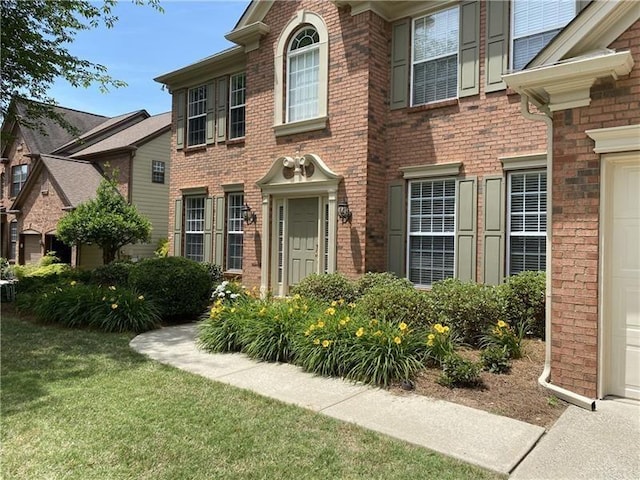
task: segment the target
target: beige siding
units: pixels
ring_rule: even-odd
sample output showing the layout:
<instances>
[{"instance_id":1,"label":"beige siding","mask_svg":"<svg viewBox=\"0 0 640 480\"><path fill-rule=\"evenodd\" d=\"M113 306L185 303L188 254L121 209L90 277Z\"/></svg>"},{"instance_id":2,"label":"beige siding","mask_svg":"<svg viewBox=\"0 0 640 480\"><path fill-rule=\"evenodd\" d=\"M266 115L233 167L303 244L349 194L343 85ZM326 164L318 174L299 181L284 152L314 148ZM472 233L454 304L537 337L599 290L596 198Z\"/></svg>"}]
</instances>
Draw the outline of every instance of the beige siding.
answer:
<instances>
[{"instance_id":1,"label":"beige siding","mask_svg":"<svg viewBox=\"0 0 640 480\"><path fill-rule=\"evenodd\" d=\"M169 191L170 159L170 133L166 132L139 147L133 160L131 183L131 201L138 209L144 215L149 219L152 225L152 237L150 243L125 246L122 251L133 258L153 257L159 238L168 238L168 213ZM165 162L165 184L154 183L151 180L153 159Z\"/></svg>"},{"instance_id":2,"label":"beige siding","mask_svg":"<svg viewBox=\"0 0 640 480\"><path fill-rule=\"evenodd\" d=\"M92 245L80 245L79 263L79 267L86 270L90 270L102 265L103 263L102 259L103 257L102 249L96 245L92 244Z\"/></svg>"}]
</instances>

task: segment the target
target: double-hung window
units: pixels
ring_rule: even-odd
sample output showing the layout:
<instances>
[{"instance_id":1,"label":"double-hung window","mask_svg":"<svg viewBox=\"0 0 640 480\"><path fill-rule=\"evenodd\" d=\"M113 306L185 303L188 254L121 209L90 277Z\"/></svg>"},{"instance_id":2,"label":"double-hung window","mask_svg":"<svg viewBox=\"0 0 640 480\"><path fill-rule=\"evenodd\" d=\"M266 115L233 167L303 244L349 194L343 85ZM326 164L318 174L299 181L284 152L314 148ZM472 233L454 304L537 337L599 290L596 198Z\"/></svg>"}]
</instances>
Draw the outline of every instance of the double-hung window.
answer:
<instances>
[{"instance_id":1,"label":"double-hung window","mask_svg":"<svg viewBox=\"0 0 640 480\"><path fill-rule=\"evenodd\" d=\"M9 225L9 245L8 260L16 260L16 252L18 241L18 224L16 220L12 220Z\"/></svg>"},{"instance_id":2,"label":"double-hung window","mask_svg":"<svg viewBox=\"0 0 640 480\"><path fill-rule=\"evenodd\" d=\"M11 190L11 197L15 197L19 194L25 183L27 178L28 172L28 165L24 164L22 165L17 165L12 167L11 172L12 177Z\"/></svg>"},{"instance_id":3,"label":"double-hung window","mask_svg":"<svg viewBox=\"0 0 640 480\"><path fill-rule=\"evenodd\" d=\"M446 99L456 98L458 94L458 58L459 36L459 9L457 6L429 15L414 19L413 23L412 60L412 105L419 105Z\"/></svg>"},{"instance_id":4,"label":"double-hung window","mask_svg":"<svg viewBox=\"0 0 640 480\"><path fill-rule=\"evenodd\" d=\"M241 138L245 136L245 122L246 100L246 73L240 73L230 76L230 83L229 118L229 139Z\"/></svg>"},{"instance_id":5,"label":"double-hung window","mask_svg":"<svg viewBox=\"0 0 640 480\"><path fill-rule=\"evenodd\" d=\"M184 199L185 205L185 246L184 257L200 262L204 261L204 238L205 216L205 198L201 196L191 196Z\"/></svg>"},{"instance_id":6,"label":"double-hung window","mask_svg":"<svg viewBox=\"0 0 640 480\"><path fill-rule=\"evenodd\" d=\"M152 163L152 182L156 183L165 184L165 162L153 160Z\"/></svg>"},{"instance_id":7,"label":"double-hung window","mask_svg":"<svg viewBox=\"0 0 640 480\"><path fill-rule=\"evenodd\" d=\"M547 180L545 171L531 171L533 172L513 173L509 174L508 207L508 251L509 259L508 274L512 275L529 270L545 270L546 258L546 222L547 200L546 196Z\"/></svg>"},{"instance_id":8,"label":"double-hung window","mask_svg":"<svg viewBox=\"0 0 640 480\"><path fill-rule=\"evenodd\" d=\"M226 268L229 270L242 270L243 248L243 215L244 195L241 193L229 193L227 199L227 239Z\"/></svg>"},{"instance_id":9,"label":"double-hung window","mask_svg":"<svg viewBox=\"0 0 640 480\"><path fill-rule=\"evenodd\" d=\"M560 30L569 23L576 14L576 0L513 0L512 13L512 69L520 70L551 41Z\"/></svg>"},{"instance_id":10,"label":"double-hung window","mask_svg":"<svg viewBox=\"0 0 640 480\"><path fill-rule=\"evenodd\" d=\"M409 280L420 286L429 286L437 281L454 277L455 255L456 181L452 179L437 180L417 180L409 182L408 215L408 251L407 268Z\"/></svg>"},{"instance_id":11,"label":"double-hung window","mask_svg":"<svg viewBox=\"0 0 640 480\"><path fill-rule=\"evenodd\" d=\"M295 35L290 43L287 55L287 122L294 122L317 117L319 113L319 71L320 61L319 34L313 26L306 26Z\"/></svg>"},{"instance_id":12,"label":"double-hung window","mask_svg":"<svg viewBox=\"0 0 640 480\"><path fill-rule=\"evenodd\" d=\"M190 146L204 145L206 142L206 125L207 89L207 85L202 85L188 90L188 107L187 130L187 145Z\"/></svg>"}]
</instances>

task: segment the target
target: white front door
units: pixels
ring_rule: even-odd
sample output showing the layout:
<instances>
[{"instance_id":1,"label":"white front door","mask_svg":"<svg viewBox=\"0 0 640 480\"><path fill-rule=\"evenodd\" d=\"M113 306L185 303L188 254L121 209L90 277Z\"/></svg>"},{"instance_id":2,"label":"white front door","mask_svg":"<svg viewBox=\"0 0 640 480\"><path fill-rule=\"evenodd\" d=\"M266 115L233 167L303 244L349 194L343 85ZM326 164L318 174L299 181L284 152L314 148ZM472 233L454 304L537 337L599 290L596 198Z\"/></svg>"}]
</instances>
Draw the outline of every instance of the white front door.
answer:
<instances>
[{"instance_id":1,"label":"white front door","mask_svg":"<svg viewBox=\"0 0 640 480\"><path fill-rule=\"evenodd\" d=\"M318 198L300 198L289 200L288 217L288 286L293 286L312 273L317 273L318 259L318 250L319 202Z\"/></svg>"},{"instance_id":2,"label":"white front door","mask_svg":"<svg viewBox=\"0 0 640 480\"><path fill-rule=\"evenodd\" d=\"M604 182L609 193L606 198L604 209L604 224L603 307L605 334L605 393L629 398L640 399L640 152L607 159Z\"/></svg>"}]
</instances>

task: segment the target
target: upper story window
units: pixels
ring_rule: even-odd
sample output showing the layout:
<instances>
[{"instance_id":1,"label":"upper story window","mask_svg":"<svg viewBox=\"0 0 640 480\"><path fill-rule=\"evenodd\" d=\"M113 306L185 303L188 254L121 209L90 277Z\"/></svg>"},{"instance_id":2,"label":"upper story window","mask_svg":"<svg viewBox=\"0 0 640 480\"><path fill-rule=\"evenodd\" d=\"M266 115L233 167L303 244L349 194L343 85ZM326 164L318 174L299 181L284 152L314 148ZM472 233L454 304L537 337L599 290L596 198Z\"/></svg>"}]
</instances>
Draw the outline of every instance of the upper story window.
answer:
<instances>
[{"instance_id":1,"label":"upper story window","mask_svg":"<svg viewBox=\"0 0 640 480\"><path fill-rule=\"evenodd\" d=\"M205 145L206 141L206 132L207 88L205 84L188 90L188 104L187 127L187 146Z\"/></svg>"},{"instance_id":2,"label":"upper story window","mask_svg":"<svg viewBox=\"0 0 640 480\"><path fill-rule=\"evenodd\" d=\"M326 128L328 117L328 52L329 38L328 31L323 19L315 13L302 9L288 23L281 32L277 42L275 60L274 117L274 130L276 136L295 134Z\"/></svg>"},{"instance_id":3,"label":"upper story window","mask_svg":"<svg viewBox=\"0 0 640 480\"><path fill-rule=\"evenodd\" d=\"M23 187L26 181L28 173L28 165L24 164L22 165L17 165L12 167L11 172L11 197L16 197L19 193Z\"/></svg>"},{"instance_id":4,"label":"upper story window","mask_svg":"<svg viewBox=\"0 0 640 480\"><path fill-rule=\"evenodd\" d=\"M165 162L153 160L152 163L152 182L156 183L165 184Z\"/></svg>"},{"instance_id":5,"label":"upper story window","mask_svg":"<svg viewBox=\"0 0 640 480\"><path fill-rule=\"evenodd\" d=\"M230 83L229 118L229 139L241 138L245 136L245 123L246 101L246 73L240 73L230 76Z\"/></svg>"},{"instance_id":6,"label":"upper story window","mask_svg":"<svg viewBox=\"0 0 640 480\"><path fill-rule=\"evenodd\" d=\"M16 220L12 220L9 225L9 240L10 240L9 244L8 259L11 260L16 260L16 254L18 242L18 224Z\"/></svg>"},{"instance_id":7,"label":"upper story window","mask_svg":"<svg viewBox=\"0 0 640 480\"><path fill-rule=\"evenodd\" d=\"M306 27L294 36L290 44L287 56L288 62L287 68L288 72L287 79L287 122L293 122L316 117L318 113L319 61L319 34L313 27Z\"/></svg>"},{"instance_id":8,"label":"upper story window","mask_svg":"<svg viewBox=\"0 0 640 480\"><path fill-rule=\"evenodd\" d=\"M569 23L576 14L576 0L513 0L512 17L512 69L521 70L550 42L561 29Z\"/></svg>"},{"instance_id":9,"label":"upper story window","mask_svg":"<svg viewBox=\"0 0 640 480\"><path fill-rule=\"evenodd\" d=\"M412 63L412 105L418 105L458 97L458 60L459 38L459 9L458 6L413 20Z\"/></svg>"}]
</instances>

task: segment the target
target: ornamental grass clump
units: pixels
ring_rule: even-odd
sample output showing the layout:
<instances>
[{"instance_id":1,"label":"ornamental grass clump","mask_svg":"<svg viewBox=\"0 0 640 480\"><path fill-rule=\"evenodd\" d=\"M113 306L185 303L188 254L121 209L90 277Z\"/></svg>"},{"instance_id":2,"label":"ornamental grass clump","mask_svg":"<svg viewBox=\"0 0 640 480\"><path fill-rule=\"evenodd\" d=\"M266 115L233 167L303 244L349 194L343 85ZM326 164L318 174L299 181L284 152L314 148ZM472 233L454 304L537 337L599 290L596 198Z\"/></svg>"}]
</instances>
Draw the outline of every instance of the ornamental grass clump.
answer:
<instances>
[{"instance_id":1,"label":"ornamental grass clump","mask_svg":"<svg viewBox=\"0 0 640 480\"><path fill-rule=\"evenodd\" d=\"M106 332L127 332L140 333L157 328L160 324L160 317L158 309L152 300L146 298L141 294L129 288L110 286L104 290L99 303L93 307L89 324Z\"/></svg>"},{"instance_id":2,"label":"ornamental grass clump","mask_svg":"<svg viewBox=\"0 0 640 480\"><path fill-rule=\"evenodd\" d=\"M426 354L428 362L436 365L441 366L446 357L454 353L459 344L458 336L453 332L451 330L449 326L444 326L439 323L437 323L430 328L426 340Z\"/></svg>"},{"instance_id":3,"label":"ornamental grass clump","mask_svg":"<svg viewBox=\"0 0 640 480\"><path fill-rule=\"evenodd\" d=\"M209 317L198 325L198 336L197 343L203 350L214 353L236 352L241 351L244 345L242 338L244 330L260 309L265 308L263 303L246 297L237 297L241 300L235 301L233 305L226 304L222 298L218 298L210 310Z\"/></svg>"},{"instance_id":4,"label":"ornamental grass clump","mask_svg":"<svg viewBox=\"0 0 640 480\"><path fill-rule=\"evenodd\" d=\"M352 341L354 341L353 347L348 350L347 361L352 366L346 374L346 377L353 380L385 387L393 383L412 379L423 367L423 362L425 354L424 331L410 328L406 322L391 322L372 319L364 326L359 326L353 334Z\"/></svg>"},{"instance_id":5,"label":"ornamental grass clump","mask_svg":"<svg viewBox=\"0 0 640 480\"><path fill-rule=\"evenodd\" d=\"M252 315L247 317L247 326L240 337L243 345L242 351L251 357L266 361L277 362L291 362L295 356L295 341L305 325L315 316L313 304L297 294L293 297L282 299L273 299L265 302L263 306Z\"/></svg>"},{"instance_id":6,"label":"ornamental grass clump","mask_svg":"<svg viewBox=\"0 0 640 480\"><path fill-rule=\"evenodd\" d=\"M522 323L516 331L507 323L500 319L494 326L490 328L482 338L481 345L485 348L493 346L503 348L510 358L515 359L520 359L523 355L523 345L522 341L525 334L525 325Z\"/></svg>"},{"instance_id":7,"label":"ornamental grass clump","mask_svg":"<svg viewBox=\"0 0 640 480\"><path fill-rule=\"evenodd\" d=\"M100 301L101 293L100 289L92 285L81 284L73 280L68 282L56 284L40 294L35 294L37 299L33 308L36 317L43 322L54 323L69 327L78 327L90 325L93 310Z\"/></svg>"},{"instance_id":8,"label":"ornamental grass clump","mask_svg":"<svg viewBox=\"0 0 640 480\"><path fill-rule=\"evenodd\" d=\"M323 311L320 307L314 311L315 315L310 315L310 321L304 325L304 332L297 337L295 345L296 354L295 362L307 371L320 375L331 376L345 376L353 366L349 355L354 343L354 333L365 322L354 313L355 304L348 304L342 299L332 302Z\"/></svg>"}]
</instances>

